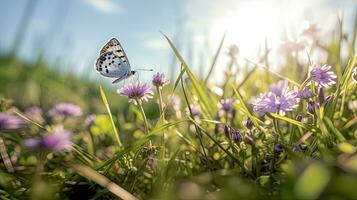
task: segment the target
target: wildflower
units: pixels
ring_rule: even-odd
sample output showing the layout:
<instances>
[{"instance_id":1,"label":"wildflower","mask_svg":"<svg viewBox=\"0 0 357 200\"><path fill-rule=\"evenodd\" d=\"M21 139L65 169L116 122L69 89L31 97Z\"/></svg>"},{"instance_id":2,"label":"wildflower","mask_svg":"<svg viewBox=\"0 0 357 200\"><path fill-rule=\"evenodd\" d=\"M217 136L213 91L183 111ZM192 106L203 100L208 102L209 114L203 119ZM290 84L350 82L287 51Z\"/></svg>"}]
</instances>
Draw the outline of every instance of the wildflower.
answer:
<instances>
[{"instance_id":1,"label":"wildflower","mask_svg":"<svg viewBox=\"0 0 357 200\"><path fill-rule=\"evenodd\" d=\"M40 139L34 138L30 138L25 140L25 145L27 148L34 149L40 148L53 150L54 151L70 151L71 149L71 136L72 132L63 128L63 126L57 126L54 130L46 135L42 138Z\"/></svg>"},{"instance_id":2,"label":"wildflower","mask_svg":"<svg viewBox=\"0 0 357 200\"><path fill-rule=\"evenodd\" d=\"M306 99L312 96L312 95L308 87L303 88L300 92L297 86L295 86L294 89L294 93L296 97L302 99Z\"/></svg>"},{"instance_id":3,"label":"wildflower","mask_svg":"<svg viewBox=\"0 0 357 200\"><path fill-rule=\"evenodd\" d=\"M294 54L299 51L304 50L308 45L308 41L303 37L302 37L295 40L289 40L283 41L279 48L280 52L288 55L293 54Z\"/></svg>"},{"instance_id":4,"label":"wildflower","mask_svg":"<svg viewBox=\"0 0 357 200\"><path fill-rule=\"evenodd\" d=\"M173 109L178 110L180 109L181 105L181 101L179 96L175 95L170 95L168 98L168 104L170 107L171 105Z\"/></svg>"},{"instance_id":5,"label":"wildflower","mask_svg":"<svg viewBox=\"0 0 357 200\"><path fill-rule=\"evenodd\" d=\"M310 38L314 40L316 40L318 37L318 33L320 30L320 28L316 25L318 24L315 24L305 23L305 26L303 32L302 31L301 36L309 37Z\"/></svg>"},{"instance_id":6,"label":"wildflower","mask_svg":"<svg viewBox=\"0 0 357 200\"><path fill-rule=\"evenodd\" d=\"M25 123L23 119L17 116L13 115L11 115L3 113L0 112L0 131L9 131L18 130L24 128Z\"/></svg>"},{"instance_id":7,"label":"wildflower","mask_svg":"<svg viewBox=\"0 0 357 200\"><path fill-rule=\"evenodd\" d=\"M283 150L283 145L281 144L276 144L274 147L274 152L279 155L280 154L282 153L284 149Z\"/></svg>"},{"instance_id":8,"label":"wildflower","mask_svg":"<svg viewBox=\"0 0 357 200\"><path fill-rule=\"evenodd\" d=\"M264 115L266 113L278 113L281 115L285 115L286 110L287 111L291 111L292 109L296 107L299 100L296 96L293 90L289 90L288 83L285 81L280 81L277 83L272 85L269 92L261 94L259 98L254 102L253 103L254 108L253 108L256 113L257 111L260 115Z\"/></svg>"},{"instance_id":9,"label":"wildflower","mask_svg":"<svg viewBox=\"0 0 357 200\"><path fill-rule=\"evenodd\" d=\"M24 111L25 115L25 116L34 121L41 124L42 122L43 124L44 118L43 120L42 113L43 115L42 109L36 106L33 106L31 107L26 108L25 113Z\"/></svg>"},{"instance_id":10,"label":"wildflower","mask_svg":"<svg viewBox=\"0 0 357 200\"><path fill-rule=\"evenodd\" d=\"M251 129L253 128L253 122L252 121L248 116L246 120L243 124L246 128L250 130Z\"/></svg>"},{"instance_id":11,"label":"wildflower","mask_svg":"<svg viewBox=\"0 0 357 200\"><path fill-rule=\"evenodd\" d=\"M85 123L86 126L90 126L94 124L96 120L96 115L92 114L88 116L87 116L84 123Z\"/></svg>"},{"instance_id":12,"label":"wildflower","mask_svg":"<svg viewBox=\"0 0 357 200\"><path fill-rule=\"evenodd\" d=\"M352 79L357 82L357 67L355 67L352 72Z\"/></svg>"},{"instance_id":13,"label":"wildflower","mask_svg":"<svg viewBox=\"0 0 357 200\"><path fill-rule=\"evenodd\" d=\"M337 77L332 70L330 72L331 66L324 65L322 66L315 64L311 66L310 69L309 75L312 80L317 84L315 85L320 85L323 87L328 87L336 83L334 79Z\"/></svg>"},{"instance_id":14,"label":"wildflower","mask_svg":"<svg viewBox=\"0 0 357 200\"><path fill-rule=\"evenodd\" d=\"M231 127L227 125L225 125L224 128L224 133L226 137L230 139L231 131Z\"/></svg>"},{"instance_id":15,"label":"wildflower","mask_svg":"<svg viewBox=\"0 0 357 200\"><path fill-rule=\"evenodd\" d=\"M59 103L53 107L48 111L48 115L52 117L57 115L67 117L78 117L82 115L82 111L80 107L74 104L70 103Z\"/></svg>"},{"instance_id":16,"label":"wildflower","mask_svg":"<svg viewBox=\"0 0 357 200\"><path fill-rule=\"evenodd\" d=\"M316 103L314 101L310 100L308 103L307 108L308 112L312 114L316 113L315 112Z\"/></svg>"},{"instance_id":17,"label":"wildflower","mask_svg":"<svg viewBox=\"0 0 357 200\"><path fill-rule=\"evenodd\" d=\"M295 117L296 121L302 122L303 118L303 116L302 115L298 115Z\"/></svg>"},{"instance_id":18,"label":"wildflower","mask_svg":"<svg viewBox=\"0 0 357 200\"><path fill-rule=\"evenodd\" d=\"M224 100L222 99L218 104L218 108L225 111L226 112L230 111L233 107L233 106L236 101L234 100L235 99L229 98Z\"/></svg>"},{"instance_id":19,"label":"wildflower","mask_svg":"<svg viewBox=\"0 0 357 200\"><path fill-rule=\"evenodd\" d=\"M153 77L152 82L155 87L163 87L163 86L168 84L169 83L169 79L168 81L163 73L161 73L157 72L157 73L153 75Z\"/></svg>"},{"instance_id":20,"label":"wildflower","mask_svg":"<svg viewBox=\"0 0 357 200\"><path fill-rule=\"evenodd\" d=\"M191 113L190 112L189 108L187 108L187 111L186 109L188 115L192 114L192 116L196 116L200 115L201 111L201 109L199 105L197 104L192 104L190 105Z\"/></svg>"},{"instance_id":21,"label":"wildflower","mask_svg":"<svg viewBox=\"0 0 357 200\"><path fill-rule=\"evenodd\" d=\"M318 91L318 97L319 105L320 105L324 104L325 100L324 91L322 87L320 87Z\"/></svg>"},{"instance_id":22,"label":"wildflower","mask_svg":"<svg viewBox=\"0 0 357 200\"><path fill-rule=\"evenodd\" d=\"M153 93L148 85L144 83L132 83L134 84L129 84L120 89L117 90L117 92L122 96L127 96L125 97L129 98L129 102L133 102L135 105L140 104L144 101L148 101L149 98L152 98L153 94Z\"/></svg>"},{"instance_id":23,"label":"wildflower","mask_svg":"<svg viewBox=\"0 0 357 200\"><path fill-rule=\"evenodd\" d=\"M241 135L239 131L234 131L233 133L232 131L231 138L235 143L237 143L241 142L242 138L241 139Z\"/></svg>"},{"instance_id":24,"label":"wildflower","mask_svg":"<svg viewBox=\"0 0 357 200\"><path fill-rule=\"evenodd\" d=\"M227 52L230 57L235 58L237 57L239 53L239 49L237 45L231 44L233 45L228 46L228 52Z\"/></svg>"}]
</instances>

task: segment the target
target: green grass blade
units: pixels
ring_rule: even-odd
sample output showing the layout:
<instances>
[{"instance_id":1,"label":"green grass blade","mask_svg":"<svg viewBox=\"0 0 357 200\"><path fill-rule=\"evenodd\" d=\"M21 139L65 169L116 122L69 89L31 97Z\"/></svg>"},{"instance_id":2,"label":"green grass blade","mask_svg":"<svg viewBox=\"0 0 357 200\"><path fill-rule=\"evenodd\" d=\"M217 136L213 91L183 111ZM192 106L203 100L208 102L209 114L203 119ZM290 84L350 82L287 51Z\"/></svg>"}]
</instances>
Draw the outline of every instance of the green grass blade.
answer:
<instances>
[{"instance_id":1,"label":"green grass blade","mask_svg":"<svg viewBox=\"0 0 357 200\"><path fill-rule=\"evenodd\" d=\"M290 118L276 114L272 113L270 115L275 118L278 119L285 121L292 124L300 127L311 132L317 132L319 129L316 127L311 125L305 124L303 123Z\"/></svg>"},{"instance_id":2,"label":"green grass blade","mask_svg":"<svg viewBox=\"0 0 357 200\"><path fill-rule=\"evenodd\" d=\"M115 137L120 148L123 146L119 135L119 132L118 132L113 119L109 105L109 104L106 97L104 90L103 91L102 86L100 86L100 92L102 100L105 106L107 111L110 118L114 133Z\"/></svg>"},{"instance_id":3,"label":"green grass blade","mask_svg":"<svg viewBox=\"0 0 357 200\"><path fill-rule=\"evenodd\" d=\"M153 130L148 134L142 138L133 143L126 147L122 150L120 152L116 153L114 157L108 160L100 166L97 170L103 169L105 167L109 166L118 159L127 153L135 151L137 149L142 146L149 141L163 134L163 130L167 129L168 128L179 124L185 122L190 121L186 119L183 120L181 120L173 122L168 123L161 126Z\"/></svg>"},{"instance_id":4,"label":"green grass blade","mask_svg":"<svg viewBox=\"0 0 357 200\"><path fill-rule=\"evenodd\" d=\"M329 118L325 117L323 118L325 119L323 119L325 123L328 127L335 135L337 139L341 142L346 141L346 139L340 131L335 127L333 123Z\"/></svg>"},{"instance_id":5,"label":"green grass blade","mask_svg":"<svg viewBox=\"0 0 357 200\"><path fill-rule=\"evenodd\" d=\"M326 109L326 115L330 118L332 118L337 106L338 100L337 100L340 96L341 95L341 91L347 88L348 82L348 81L351 77L351 74L354 66L355 67L357 64L357 56L352 57L354 58L350 58L350 59L338 84L337 89L334 95L335 99L333 104L329 105ZM344 102L342 102L342 105L344 105ZM341 113L340 113L341 115L343 114Z\"/></svg>"},{"instance_id":6,"label":"green grass blade","mask_svg":"<svg viewBox=\"0 0 357 200\"><path fill-rule=\"evenodd\" d=\"M192 83L194 89L199 97L200 101L198 102L203 105L203 110L206 110L208 115L211 116L211 113L209 113L213 110L212 105L209 101L206 94L204 89L198 82L198 81L186 63L174 45L168 37L164 34L163 34L166 39L168 42L171 48L174 52L176 56L179 60L180 61L183 68L183 70L182 71L186 72ZM178 78L175 83L176 84L183 74L182 72Z\"/></svg>"},{"instance_id":7,"label":"green grass blade","mask_svg":"<svg viewBox=\"0 0 357 200\"><path fill-rule=\"evenodd\" d=\"M206 86L209 78L210 78L211 75L213 71L214 67L215 66L219 55L223 46L226 35L226 32L225 32L221 40L218 48L214 57L208 73L204 81L204 85Z\"/></svg>"},{"instance_id":8,"label":"green grass blade","mask_svg":"<svg viewBox=\"0 0 357 200\"><path fill-rule=\"evenodd\" d=\"M257 118L250 112L243 99L241 95L240 94L232 84L231 86L232 88L236 97L237 98L239 103L240 103L240 107L239 105L240 110L244 113L251 119L253 123L256 127L260 127L259 124L259 123L262 124L264 123Z\"/></svg>"}]
</instances>

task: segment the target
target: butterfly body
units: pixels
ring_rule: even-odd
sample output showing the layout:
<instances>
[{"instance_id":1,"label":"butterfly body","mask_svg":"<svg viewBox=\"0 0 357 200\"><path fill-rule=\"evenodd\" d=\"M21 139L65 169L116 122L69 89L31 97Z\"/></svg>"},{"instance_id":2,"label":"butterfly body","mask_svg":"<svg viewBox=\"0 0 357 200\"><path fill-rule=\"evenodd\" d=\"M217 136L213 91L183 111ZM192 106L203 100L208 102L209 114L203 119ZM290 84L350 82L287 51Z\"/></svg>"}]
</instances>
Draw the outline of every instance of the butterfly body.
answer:
<instances>
[{"instance_id":1,"label":"butterfly body","mask_svg":"<svg viewBox=\"0 0 357 200\"><path fill-rule=\"evenodd\" d=\"M133 75L135 75L136 71L131 70L131 66L130 65L127 57L122 47L117 39L113 38L112 38L101 48L99 57L96 62L95 66L96 66L97 73L98 72L105 77L116 78L112 83L116 83L128 78Z\"/></svg>"}]
</instances>

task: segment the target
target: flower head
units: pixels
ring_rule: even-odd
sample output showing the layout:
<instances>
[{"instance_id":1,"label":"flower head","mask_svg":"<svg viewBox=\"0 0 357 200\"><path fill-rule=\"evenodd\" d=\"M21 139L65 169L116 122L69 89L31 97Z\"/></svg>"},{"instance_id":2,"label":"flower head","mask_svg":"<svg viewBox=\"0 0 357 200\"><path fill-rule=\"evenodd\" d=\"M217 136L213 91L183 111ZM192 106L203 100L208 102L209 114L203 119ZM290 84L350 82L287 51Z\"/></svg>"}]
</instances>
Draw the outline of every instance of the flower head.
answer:
<instances>
[{"instance_id":1,"label":"flower head","mask_svg":"<svg viewBox=\"0 0 357 200\"><path fill-rule=\"evenodd\" d=\"M309 101L307 105L307 109L309 113L314 114L315 113L315 109L317 106L315 102L316 101L310 100Z\"/></svg>"},{"instance_id":2,"label":"flower head","mask_svg":"<svg viewBox=\"0 0 357 200\"><path fill-rule=\"evenodd\" d=\"M251 129L253 128L253 124L254 125L252 120L248 117L247 118L243 124L246 128L250 130Z\"/></svg>"},{"instance_id":3,"label":"flower head","mask_svg":"<svg viewBox=\"0 0 357 200\"><path fill-rule=\"evenodd\" d=\"M228 50L227 52L230 57L235 58L237 57L239 53L239 49L237 45L233 44L229 46L228 45Z\"/></svg>"},{"instance_id":4,"label":"flower head","mask_svg":"<svg viewBox=\"0 0 357 200\"><path fill-rule=\"evenodd\" d=\"M276 144L274 147L274 152L277 154L281 154L282 153L284 149L282 144Z\"/></svg>"},{"instance_id":5,"label":"flower head","mask_svg":"<svg viewBox=\"0 0 357 200\"><path fill-rule=\"evenodd\" d=\"M280 81L277 83L272 85L269 92L261 94L259 98L254 102L253 103L254 108L253 108L256 113L257 111L260 115L264 115L266 113L278 113L284 116L286 111L290 111L297 106L297 104L299 100L296 96L293 90L290 90L287 82L285 81Z\"/></svg>"},{"instance_id":6,"label":"flower head","mask_svg":"<svg viewBox=\"0 0 357 200\"><path fill-rule=\"evenodd\" d=\"M26 117L30 118L29 119L33 120L38 123L42 123L44 120L42 116L43 112L42 109L36 106L34 106L26 108L25 112L24 112Z\"/></svg>"},{"instance_id":7,"label":"flower head","mask_svg":"<svg viewBox=\"0 0 357 200\"><path fill-rule=\"evenodd\" d=\"M310 69L309 75L312 80L317 84L315 85L320 85L323 87L328 87L336 83L334 79L337 77L333 71L330 71L331 67L332 66L324 65L322 66L315 64L311 66Z\"/></svg>"},{"instance_id":8,"label":"flower head","mask_svg":"<svg viewBox=\"0 0 357 200\"><path fill-rule=\"evenodd\" d=\"M3 113L0 112L0 131L10 131L22 129L24 127L25 123L23 119L17 116L13 115L11 115Z\"/></svg>"},{"instance_id":9,"label":"flower head","mask_svg":"<svg viewBox=\"0 0 357 200\"><path fill-rule=\"evenodd\" d=\"M54 130L46 135L42 138L41 139L31 138L25 140L25 146L31 149L41 148L48 149L55 151L70 151L71 149L71 136L72 132L63 128L63 126L57 126Z\"/></svg>"},{"instance_id":10,"label":"flower head","mask_svg":"<svg viewBox=\"0 0 357 200\"><path fill-rule=\"evenodd\" d=\"M87 116L85 120L85 124L86 126L90 126L95 123L96 119L96 115L92 114L88 116Z\"/></svg>"},{"instance_id":11,"label":"flower head","mask_svg":"<svg viewBox=\"0 0 357 200\"><path fill-rule=\"evenodd\" d=\"M141 101L148 101L149 98L152 98L153 94L153 93L148 85L144 83L132 83L134 84L129 84L120 89L117 90L118 93L122 96L129 98L129 102L134 102L134 104L141 103L143 102Z\"/></svg>"},{"instance_id":12,"label":"flower head","mask_svg":"<svg viewBox=\"0 0 357 200\"><path fill-rule=\"evenodd\" d=\"M233 133L232 131L231 138L235 143L238 143L242 141L242 137L239 131L234 131Z\"/></svg>"},{"instance_id":13,"label":"flower head","mask_svg":"<svg viewBox=\"0 0 357 200\"><path fill-rule=\"evenodd\" d=\"M155 87L163 87L163 86L168 84L169 82L168 78L167 80L164 74L162 73L157 72L157 74L156 72L153 76L152 82Z\"/></svg>"},{"instance_id":14,"label":"flower head","mask_svg":"<svg viewBox=\"0 0 357 200\"><path fill-rule=\"evenodd\" d=\"M232 109L235 102L236 102L235 99L229 98L227 99L222 99L218 104L218 108L227 112L231 110Z\"/></svg>"},{"instance_id":15,"label":"flower head","mask_svg":"<svg viewBox=\"0 0 357 200\"><path fill-rule=\"evenodd\" d=\"M191 104L190 107L192 114L192 116L198 116L201 112L201 107L197 104ZM189 108L187 108L187 114L189 115L191 114Z\"/></svg>"},{"instance_id":16,"label":"flower head","mask_svg":"<svg viewBox=\"0 0 357 200\"><path fill-rule=\"evenodd\" d=\"M295 86L294 89L295 94L297 98L304 99L310 98L312 95L312 94L309 89L308 87L303 88L300 92L297 86Z\"/></svg>"},{"instance_id":17,"label":"flower head","mask_svg":"<svg viewBox=\"0 0 357 200\"><path fill-rule=\"evenodd\" d=\"M82 111L80 107L72 103L61 103L57 104L48 111L48 115L52 117L57 115L67 117L77 117L82 115Z\"/></svg>"}]
</instances>

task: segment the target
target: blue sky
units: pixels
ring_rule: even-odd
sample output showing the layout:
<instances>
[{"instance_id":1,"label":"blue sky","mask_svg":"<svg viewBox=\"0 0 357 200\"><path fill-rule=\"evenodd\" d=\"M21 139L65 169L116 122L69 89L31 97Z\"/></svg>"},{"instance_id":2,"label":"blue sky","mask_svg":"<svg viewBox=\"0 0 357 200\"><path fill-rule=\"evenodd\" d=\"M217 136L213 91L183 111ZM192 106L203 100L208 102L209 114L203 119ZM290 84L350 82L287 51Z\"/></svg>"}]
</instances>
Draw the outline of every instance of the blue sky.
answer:
<instances>
[{"instance_id":1,"label":"blue sky","mask_svg":"<svg viewBox=\"0 0 357 200\"><path fill-rule=\"evenodd\" d=\"M57 64L65 70L70 70L75 73L86 74L93 78L98 76L94 71L93 64L96 58L100 47L111 37L117 37L124 47L133 68L153 68L157 71L162 71L169 73L172 60L172 53L163 37L158 31L162 31L171 37L178 45L189 62L198 74L203 72L198 70L198 65L208 66L215 49L218 44L223 32L227 31L227 37L226 46L232 43L237 44L240 48L241 54L245 57L253 57L256 53L258 47L267 37L272 47L276 47L281 39L281 29L288 29L291 33L290 37L294 38L306 20L317 23L324 33L329 33L329 29L336 24L337 15L343 13L346 23L351 30L354 15L357 10L357 1L351 0L342 0L338 1L328 0L293 0L289 1L275 0L154 0L147 1L142 0L38 0L33 16L18 54L25 59L32 60L42 51L49 62ZM8 52L13 43L14 36L18 28L26 3L30 0L1 0L0 5L0 25L1 29L0 46L0 52ZM223 71L219 67L217 75ZM220 62L225 63L224 55Z\"/></svg>"}]
</instances>

